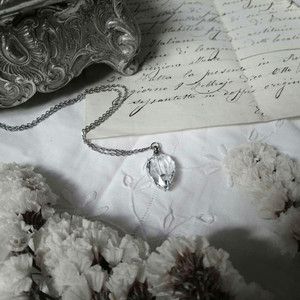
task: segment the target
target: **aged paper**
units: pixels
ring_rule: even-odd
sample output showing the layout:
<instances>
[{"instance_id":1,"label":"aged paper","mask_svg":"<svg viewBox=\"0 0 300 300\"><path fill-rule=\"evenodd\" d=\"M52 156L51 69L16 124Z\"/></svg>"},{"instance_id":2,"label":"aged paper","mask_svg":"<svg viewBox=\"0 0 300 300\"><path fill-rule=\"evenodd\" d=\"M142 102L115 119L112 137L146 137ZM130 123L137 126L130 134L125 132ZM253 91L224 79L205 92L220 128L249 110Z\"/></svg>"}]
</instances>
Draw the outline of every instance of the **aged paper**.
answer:
<instances>
[{"instance_id":1,"label":"aged paper","mask_svg":"<svg viewBox=\"0 0 300 300\"><path fill-rule=\"evenodd\" d=\"M247 82L254 95L259 107L264 114L266 119L275 119L300 115L300 8L286 0L276 0L272 1L260 0L247 0L241 1L229 0L227 1L215 1L217 7L222 17L222 21L231 39L231 43L241 66L244 69L243 74L244 81Z\"/></svg>"},{"instance_id":2,"label":"aged paper","mask_svg":"<svg viewBox=\"0 0 300 300\"><path fill-rule=\"evenodd\" d=\"M143 63L139 72L132 77L123 77L115 73L107 75L101 83L116 83L125 84L131 90L131 94L119 111L98 128L89 134L89 138L99 138L116 136L149 134L211 126L256 122L300 115L300 102L297 98L300 91L300 9L286 1L250 0L219 0L214 2L210 0L191 0L187 1L177 0L130 0L128 4L140 25L143 36L141 59ZM102 96L89 95L86 104L86 124L91 123L109 107L114 98L114 94Z\"/></svg>"}]
</instances>

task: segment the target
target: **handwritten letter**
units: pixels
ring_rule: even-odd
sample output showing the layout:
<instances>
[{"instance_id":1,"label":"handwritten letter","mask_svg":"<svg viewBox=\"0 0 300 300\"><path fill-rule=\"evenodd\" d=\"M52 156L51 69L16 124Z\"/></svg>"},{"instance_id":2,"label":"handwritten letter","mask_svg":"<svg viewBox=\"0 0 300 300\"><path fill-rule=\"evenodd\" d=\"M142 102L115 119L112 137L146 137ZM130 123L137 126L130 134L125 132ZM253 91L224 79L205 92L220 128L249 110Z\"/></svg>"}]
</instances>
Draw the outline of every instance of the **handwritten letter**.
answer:
<instances>
[{"instance_id":1,"label":"handwritten letter","mask_svg":"<svg viewBox=\"0 0 300 300\"><path fill-rule=\"evenodd\" d=\"M285 0L242 0L238 1L232 0L227 1L215 1L222 16L223 23L228 32L233 47L241 66L245 69L244 74L244 80L254 91L255 98L260 108L264 113L266 119L275 119L300 115L300 8L291 4Z\"/></svg>"},{"instance_id":2,"label":"handwritten letter","mask_svg":"<svg viewBox=\"0 0 300 300\"><path fill-rule=\"evenodd\" d=\"M119 111L97 129L89 134L89 138L98 138L128 135L137 135L221 125L255 122L300 115L300 102L297 98L300 90L300 9L286 1L250 0L219 0L214 2L210 0L191 0L187 1L177 0L130 0L128 4L142 30L143 42L140 57L142 63L140 71L136 75L129 77L123 77L115 73L110 74L104 79L103 84L114 83L126 84L131 92L129 97ZM91 123L108 108L113 100L113 94L108 97L100 97L96 95L90 95L87 100L87 124Z\"/></svg>"}]
</instances>

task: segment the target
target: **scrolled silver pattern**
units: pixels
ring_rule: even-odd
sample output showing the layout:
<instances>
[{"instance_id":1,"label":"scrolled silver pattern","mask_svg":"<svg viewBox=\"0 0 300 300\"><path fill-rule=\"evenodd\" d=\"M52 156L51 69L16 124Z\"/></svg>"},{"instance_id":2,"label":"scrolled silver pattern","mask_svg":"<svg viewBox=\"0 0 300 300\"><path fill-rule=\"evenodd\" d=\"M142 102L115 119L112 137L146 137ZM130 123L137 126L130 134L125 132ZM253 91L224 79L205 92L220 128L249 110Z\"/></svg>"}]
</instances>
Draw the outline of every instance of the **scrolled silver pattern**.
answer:
<instances>
[{"instance_id":1,"label":"scrolled silver pattern","mask_svg":"<svg viewBox=\"0 0 300 300\"><path fill-rule=\"evenodd\" d=\"M140 31L121 0L77 0L71 1L67 0L34 10L31 14L8 16L4 15L0 16L0 108L16 106L28 100L37 92L48 93L56 90L66 85L73 78L79 75L83 69L94 63L104 62L123 74L130 75L136 72L137 64L133 61L140 47Z\"/></svg>"}]
</instances>

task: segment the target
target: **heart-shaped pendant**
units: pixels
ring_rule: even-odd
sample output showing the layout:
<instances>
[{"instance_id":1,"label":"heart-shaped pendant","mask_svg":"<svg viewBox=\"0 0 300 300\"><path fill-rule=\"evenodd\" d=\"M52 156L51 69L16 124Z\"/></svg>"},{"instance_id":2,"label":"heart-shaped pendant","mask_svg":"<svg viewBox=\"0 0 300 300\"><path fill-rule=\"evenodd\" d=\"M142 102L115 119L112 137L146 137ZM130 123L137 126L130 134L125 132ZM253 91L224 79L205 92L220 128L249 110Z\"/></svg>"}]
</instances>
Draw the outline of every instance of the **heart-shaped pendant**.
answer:
<instances>
[{"instance_id":1,"label":"heart-shaped pendant","mask_svg":"<svg viewBox=\"0 0 300 300\"><path fill-rule=\"evenodd\" d=\"M158 143L152 143L151 148L155 151L152 157L148 159L146 166L147 171L149 175L153 180L156 185L157 186L165 191L167 191L171 189L175 177L176 169L175 161L174 161L171 156L161 153L160 147Z\"/></svg>"}]
</instances>

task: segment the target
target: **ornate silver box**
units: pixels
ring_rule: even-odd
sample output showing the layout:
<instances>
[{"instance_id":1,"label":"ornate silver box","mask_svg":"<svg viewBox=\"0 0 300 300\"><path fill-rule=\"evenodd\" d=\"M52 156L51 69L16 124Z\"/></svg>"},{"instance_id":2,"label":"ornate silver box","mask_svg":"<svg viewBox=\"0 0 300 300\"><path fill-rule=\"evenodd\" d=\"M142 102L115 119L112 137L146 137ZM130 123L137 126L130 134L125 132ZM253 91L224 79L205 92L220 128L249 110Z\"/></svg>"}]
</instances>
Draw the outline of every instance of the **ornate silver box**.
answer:
<instances>
[{"instance_id":1,"label":"ornate silver box","mask_svg":"<svg viewBox=\"0 0 300 300\"><path fill-rule=\"evenodd\" d=\"M131 17L122 0L0 0L0 108L16 106L28 100L37 92L46 93L54 91L64 86L73 78L79 75L84 68L92 64L101 62L106 63L123 74L130 75L136 72L137 66L134 60L140 45L140 33L138 27Z\"/></svg>"}]
</instances>

